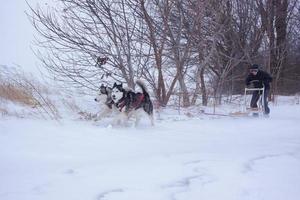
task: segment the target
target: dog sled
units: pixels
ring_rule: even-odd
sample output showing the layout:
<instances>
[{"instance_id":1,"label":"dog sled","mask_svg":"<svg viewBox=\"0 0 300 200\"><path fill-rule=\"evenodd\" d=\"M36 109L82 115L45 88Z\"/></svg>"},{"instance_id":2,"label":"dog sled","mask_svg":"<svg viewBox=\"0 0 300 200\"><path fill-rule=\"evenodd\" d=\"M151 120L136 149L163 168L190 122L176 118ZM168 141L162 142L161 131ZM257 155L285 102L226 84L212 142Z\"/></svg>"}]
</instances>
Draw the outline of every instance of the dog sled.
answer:
<instances>
[{"instance_id":1,"label":"dog sled","mask_svg":"<svg viewBox=\"0 0 300 200\"><path fill-rule=\"evenodd\" d=\"M243 97L242 102L240 105L241 109L238 111L227 113L214 113L216 112L210 113L206 112L203 110L202 114L207 115L221 117L257 117L262 116L266 117L269 115L265 115L264 95L265 88L263 87L261 88L245 88ZM258 108L251 108L250 106L250 102L252 97L252 93L254 92L258 92L260 94L257 103Z\"/></svg>"},{"instance_id":2,"label":"dog sled","mask_svg":"<svg viewBox=\"0 0 300 200\"><path fill-rule=\"evenodd\" d=\"M264 116L264 111L265 107L264 102L264 94L265 88L263 87L261 88L245 88L244 95L244 99L241 111L233 112L229 113L229 116L238 117L245 117L252 116L256 117L260 116ZM257 103L258 107L257 108L253 108L249 107L250 103L249 102L249 95L251 100L251 95L253 92L257 92L260 94L259 99Z\"/></svg>"}]
</instances>

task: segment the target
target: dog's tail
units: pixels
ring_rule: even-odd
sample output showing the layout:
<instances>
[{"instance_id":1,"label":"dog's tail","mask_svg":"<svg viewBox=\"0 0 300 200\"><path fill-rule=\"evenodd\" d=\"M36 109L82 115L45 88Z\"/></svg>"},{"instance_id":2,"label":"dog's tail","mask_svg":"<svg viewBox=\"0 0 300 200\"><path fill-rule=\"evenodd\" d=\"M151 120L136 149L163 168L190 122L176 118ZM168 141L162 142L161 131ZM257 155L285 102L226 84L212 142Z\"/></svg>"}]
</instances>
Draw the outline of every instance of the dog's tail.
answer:
<instances>
[{"instance_id":1,"label":"dog's tail","mask_svg":"<svg viewBox=\"0 0 300 200\"><path fill-rule=\"evenodd\" d=\"M136 83L142 90L144 97L144 102L143 107L145 112L146 111L149 115L149 116L153 117L153 106L152 102L150 98L150 96L143 81L139 80L137 80ZM153 118L152 119L153 121Z\"/></svg>"},{"instance_id":2,"label":"dog's tail","mask_svg":"<svg viewBox=\"0 0 300 200\"><path fill-rule=\"evenodd\" d=\"M142 90L143 94L148 97L149 97L149 94L147 89L143 81L139 80L137 80L136 83Z\"/></svg>"}]
</instances>

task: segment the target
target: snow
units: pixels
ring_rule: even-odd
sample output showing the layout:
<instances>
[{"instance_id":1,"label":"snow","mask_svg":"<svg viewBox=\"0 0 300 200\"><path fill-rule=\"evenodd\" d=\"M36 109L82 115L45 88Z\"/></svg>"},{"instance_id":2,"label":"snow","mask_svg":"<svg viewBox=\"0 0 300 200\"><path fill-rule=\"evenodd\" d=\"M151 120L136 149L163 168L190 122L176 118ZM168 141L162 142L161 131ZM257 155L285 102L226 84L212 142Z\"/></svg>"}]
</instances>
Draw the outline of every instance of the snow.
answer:
<instances>
[{"instance_id":1,"label":"snow","mask_svg":"<svg viewBox=\"0 0 300 200\"><path fill-rule=\"evenodd\" d=\"M51 200L56 199L81 200L85 199L104 200L200 200L298 200L300 195L300 129L298 124L300 120L300 106L290 103L280 103L276 106L271 106L272 115L268 118L235 118L225 117L213 118L205 116L185 117L171 110L163 111L153 128L146 120L138 127L121 127L113 128L102 122L95 122L65 119L60 122L34 119L20 119L13 117L1 118L0 125L0 200Z\"/></svg>"}]
</instances>

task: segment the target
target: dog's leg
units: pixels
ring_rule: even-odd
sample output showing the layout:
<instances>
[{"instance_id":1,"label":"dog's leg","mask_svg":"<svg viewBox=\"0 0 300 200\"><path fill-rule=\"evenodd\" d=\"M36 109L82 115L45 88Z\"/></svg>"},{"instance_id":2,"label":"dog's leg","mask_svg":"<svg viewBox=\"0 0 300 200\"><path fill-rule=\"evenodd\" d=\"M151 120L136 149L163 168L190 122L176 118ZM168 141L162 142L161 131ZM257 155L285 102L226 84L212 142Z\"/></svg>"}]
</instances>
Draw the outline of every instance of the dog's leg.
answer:
<instances>
[{"instance_id":1,"label":"dog's leg","mask_svg":"<svg viewBox=\"0 0 300 200\"><path fill-rule=\"evenodd\" d=\"M123 119L122 117L123 123L124 126L128 126L129 124L128 125L129 118L129 114L131 113L124 112L123 115Z\"/></svg>"},{"instance_id":2,"label":"dog's leg","mask_svg":"<svg viewBox=\"0 0 300 200\"><path fill-rule=\"evenodd\" d=\"M113 124L114 126L119 125L123 125L126 121L127 115L123 112L122 112L118 114L113 121Z\"/></svg>"},{"instance_id":3,"label":"dog's leg","mask_svg":"<svg viewBox=\"0 0 300 200\"><path fill-rule=\"evenodd\" d=\"M118 113L120 114L116 115L112 123L113 126L119 125L120 124L120 120L121 116L122 113Z\"/></svg>"},{"instance_id":4,"label":"dog's leg","mask_svg":"<svg viewBox=\"0 0 300 200\"><path fill-rule=\"evenodd\" d=\"M149 117L151 124L151 126L154 126L154 118L153 113L149 114L151 115L147 114Z\"/></svg>"},{"instance_id":5,"label":"dog's leg","mask_svg":"<svg viewBox=\"0 0 300 200\"><path fill-rule=\"evenodd\" d=\"M111 109L109 107L105 106L105 107L100 113L98 116L99 121L100 120L105 117L109 116L110 113L111 115Z\"/></svg>"},{"instance_id":6,"label":"dog's leg","mask_svg":"<svg viewBox=\"0 0 300 200\"><path fill-rule=\"evenodd\" d=\"M140 112L136 112L135 115L136 120L135 121L135 127L137 127L138 126L140 121L142 117L142 113Z\"/></svg>"}]
</instances>

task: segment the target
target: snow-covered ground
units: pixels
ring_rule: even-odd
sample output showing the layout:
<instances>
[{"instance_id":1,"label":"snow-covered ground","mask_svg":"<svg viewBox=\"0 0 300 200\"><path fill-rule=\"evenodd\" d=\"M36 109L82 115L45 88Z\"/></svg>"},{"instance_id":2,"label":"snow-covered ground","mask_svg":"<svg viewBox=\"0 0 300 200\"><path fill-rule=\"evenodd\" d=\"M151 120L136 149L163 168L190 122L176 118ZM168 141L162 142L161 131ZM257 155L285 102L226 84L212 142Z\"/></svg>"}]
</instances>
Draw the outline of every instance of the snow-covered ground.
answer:
<instances>
[{"instance_id":1,"label":"snow-covered ground","mask_svg":"<svg viewBox=\"0 0 300 200\"><path fill-rule=\"evenodd\" d=\"M111 128L98 122L75 120L65 120L61 122L32 119L19 119L12 117L6 117L0 118L0 200L7 200L298 200L300 196L300 105L279 102L277 106L271 106L271 116L267 118L246 118L214 117L198 115L192 118L178 115L177 111L163 111L153 128L145 120L139 127Z\"/></svg>"}]
</instances>

